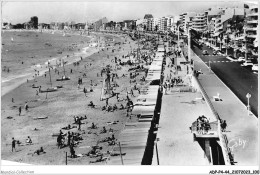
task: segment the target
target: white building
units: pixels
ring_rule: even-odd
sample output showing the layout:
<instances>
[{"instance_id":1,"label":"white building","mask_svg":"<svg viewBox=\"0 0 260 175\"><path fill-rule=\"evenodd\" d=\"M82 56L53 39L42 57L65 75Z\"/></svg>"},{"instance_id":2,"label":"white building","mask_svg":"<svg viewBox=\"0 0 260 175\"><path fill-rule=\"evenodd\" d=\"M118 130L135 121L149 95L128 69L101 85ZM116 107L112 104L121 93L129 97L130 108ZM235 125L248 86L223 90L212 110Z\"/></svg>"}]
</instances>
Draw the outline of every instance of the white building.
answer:
<instances>
[{"instance_id":1,"label":"white building","mask_svg":"<svg viewBox=\"0 0 260 175\"><path fill-rule=\"evenodd\" d=\"M250 47L252 54L257 55L258 49L258 15L258 6L256 5L254 5L249 8L249 12L246 15L246 23L244 27L246 35L247 43L249 49Z\"/></svg>"},{"instance_id":2,"label":"white building","mask_svg":"<svg viewBox=\"0 0 260 175\"><path fill-rule=\"evenodd\" d=\"M157 30L159 30L159 22L160 22L160 18L152 18L152 30L155 31L157 27ZM158 26L156 27L156 26Z\"/></svg>"},{"instance_id":3,"label":"white building","mask_svg":"<svg viewBox=\"0 0 260 175\"><path fill-rule=\"evenodd\" d=\"M192 18L197 14L194 12L187 12L180 15L180 27L181 25L180 29L181 28L185 31L183 32L187 32L187 28L191 26L192 22Z\"/></svg>"},{"instance_id":4,"label":"white building","mask_svg":"<svg viewBox=\"0 0 260 175\"><path fill-rule=\"evenodd\" d=\"M204 13L199 13L195 15L192 19L192 27L194 30L203 32L204 31L207 29L207 21L206 17Z\"/></svg>"}]
</instances>

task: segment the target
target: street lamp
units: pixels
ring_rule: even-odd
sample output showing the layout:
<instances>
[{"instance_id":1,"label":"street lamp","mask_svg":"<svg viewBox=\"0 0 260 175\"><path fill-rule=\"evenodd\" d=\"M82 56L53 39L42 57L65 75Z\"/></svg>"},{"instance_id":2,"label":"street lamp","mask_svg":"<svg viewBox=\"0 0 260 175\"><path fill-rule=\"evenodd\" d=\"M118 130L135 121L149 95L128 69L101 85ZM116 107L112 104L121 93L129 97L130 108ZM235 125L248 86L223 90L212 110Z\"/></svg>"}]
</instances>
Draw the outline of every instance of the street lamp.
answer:
<instances>
[{"instance_id":1,"label":"street lamp","mask_svg":"<svg viewBox=\"0 0 260 175\"><path fill-rule=\"evenodd\" d=\"M209 72L211 72L210 59L209 61Z\"/></svg>"},{"instance_id":2,"label":"street lamp","mask_svg":"<svg viewBox=\"0 0 260 175\"><path fill-rule=\"evenodd\" d=\"M247 108L248 112L248 117L250 114L250 108L249 101L251 97L251 94L249 93L248 92L246 96L248 100Z\"/></svg>"},{"instance_id":3,"label":"street lamp","mask_svg":"<svg viewBox=\"0 0 260 175\"><path fill-rule=\"evenodd\" d=\"M180 24L178 27L178 50L180 46L179 45L179 38L180 36L179 35L180 31L179 33Z\"/></svg>"}]
</instances>

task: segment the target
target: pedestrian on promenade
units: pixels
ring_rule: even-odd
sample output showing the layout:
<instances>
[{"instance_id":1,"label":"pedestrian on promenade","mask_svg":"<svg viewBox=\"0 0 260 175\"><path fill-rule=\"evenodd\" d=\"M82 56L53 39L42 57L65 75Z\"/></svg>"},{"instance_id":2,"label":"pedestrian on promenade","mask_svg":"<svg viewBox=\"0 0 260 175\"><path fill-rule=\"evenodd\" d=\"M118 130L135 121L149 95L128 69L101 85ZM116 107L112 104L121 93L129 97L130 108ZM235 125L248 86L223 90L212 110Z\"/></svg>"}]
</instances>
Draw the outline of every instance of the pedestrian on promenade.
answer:
<instances>
[{"instance_id":1,"label":"pedestrian on promenade","mask_svg":"<svg viewBox=\"0 0 260 175\"><path fill-rule=\"evenodd\" d=\"M15 151L16 153L16 147L15 149L16 143L16 141L13 136L12 141L12 152Z\"/></svg>"},{"instance_id":2,"label":"pedestrian on promenade","mask_svg":"<svg viewBox=\"0 0 260 175\"><path fill-rule=\"evenodd\" d=\"M221 124L221 126L222 132L226 132L226 130L227 124L225 119Z\"/></svg>"},{"instance_id":3,"label":"pedestrian on promenade","mask_svg":"<svg viewBox=\"0 0 260 175\"><path fill-rule=\"evenodd\" d=\"M20 106L18 110L19 110L19 116L20 116L22 111L22 107Z\"/></svg>"},{"instance_id":4,"label":"pedestrian on promenade","mask_svg":"<svg viewBox=\"0 0 260 175\"><path fill-rule=\"evenodd\" d=\"M12 98L12 103L14 103L14 98Z\"/></svg>"}]
</instances>

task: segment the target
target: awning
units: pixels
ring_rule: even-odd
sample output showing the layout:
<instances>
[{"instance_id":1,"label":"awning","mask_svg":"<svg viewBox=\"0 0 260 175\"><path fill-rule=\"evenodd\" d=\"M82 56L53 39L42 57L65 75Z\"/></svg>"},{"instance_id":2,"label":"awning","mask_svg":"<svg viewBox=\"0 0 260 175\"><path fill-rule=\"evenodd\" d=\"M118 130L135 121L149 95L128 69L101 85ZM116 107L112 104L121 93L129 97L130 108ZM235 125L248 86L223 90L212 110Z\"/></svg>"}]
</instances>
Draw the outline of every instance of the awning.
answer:
<instances>
[{"instance_id":1,"label":"awning","mask_svg":"<svg viewBox=\"0 0 260 175\"><path fill-rule=\"evenodd\" d=\"M151 101L138 101L134 103L134 106L155 106L156 105L156 101L158 100L155 100Z\"/></svg>"},{"instance_id":2,"label":"awning","mask_svg":"<svg viewBox=\"0 0 260 175\"><path fill-rule=\"evenodd\" d=\"M158 48L158 52L164 52L165 50L165 48Z\"/></svg>"},{"instance_id":3,"label":"awning","mask_svg":"<svg viewBox=\"0 0 260 175\"><path fill-rule=\"evenodd\" d=\"M152 115L154 114L155 106L155 105L153 106L134 106L133 111L132 109L132 114L135 115L139 115L137 114L144 115Z\"/></svg>"}]
</instances>

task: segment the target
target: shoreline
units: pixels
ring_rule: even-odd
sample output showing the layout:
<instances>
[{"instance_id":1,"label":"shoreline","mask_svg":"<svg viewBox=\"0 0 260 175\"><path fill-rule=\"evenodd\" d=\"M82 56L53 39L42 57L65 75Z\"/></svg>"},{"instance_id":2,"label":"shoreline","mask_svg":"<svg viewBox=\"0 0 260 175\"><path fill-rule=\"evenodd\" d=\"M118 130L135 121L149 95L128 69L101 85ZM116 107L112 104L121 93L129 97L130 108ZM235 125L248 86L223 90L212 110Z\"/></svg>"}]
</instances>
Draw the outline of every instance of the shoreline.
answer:
<instances>
[{"instance_id":1,"label":"shoreline","mask_svg":"<svg viewBox=\"0 0 260 175\"><path fill-rule=\"evenodd\" d=\"M46 66L46 62L42 63L39 63L29 67L23 71L25 71L25 73L21 75L17 72L6 77L1 77L1 96L3 96L10 92L24 83L26 83L27 79L30 80L34 79L35 71L35 70L39 71L39 76L45 75L43 74L49 70ZM57 61L62 59L68 63L64 66L66 66L80 60L80 58L75 58L81 56L88 57L92 55L97 52L98 52L97 48L93 47L90 47L91 44L95 43L96 36L88 36L91 38L87 45L83 47L82 47L80 52L74 52L70 53L71 56L67 58L66 56L55 57L51 59L52 65L56 65L55 64ZM36 32L38 31L33 31ZM52 66L55 67L57 66Z\"/></svg>"}]
</instances>

